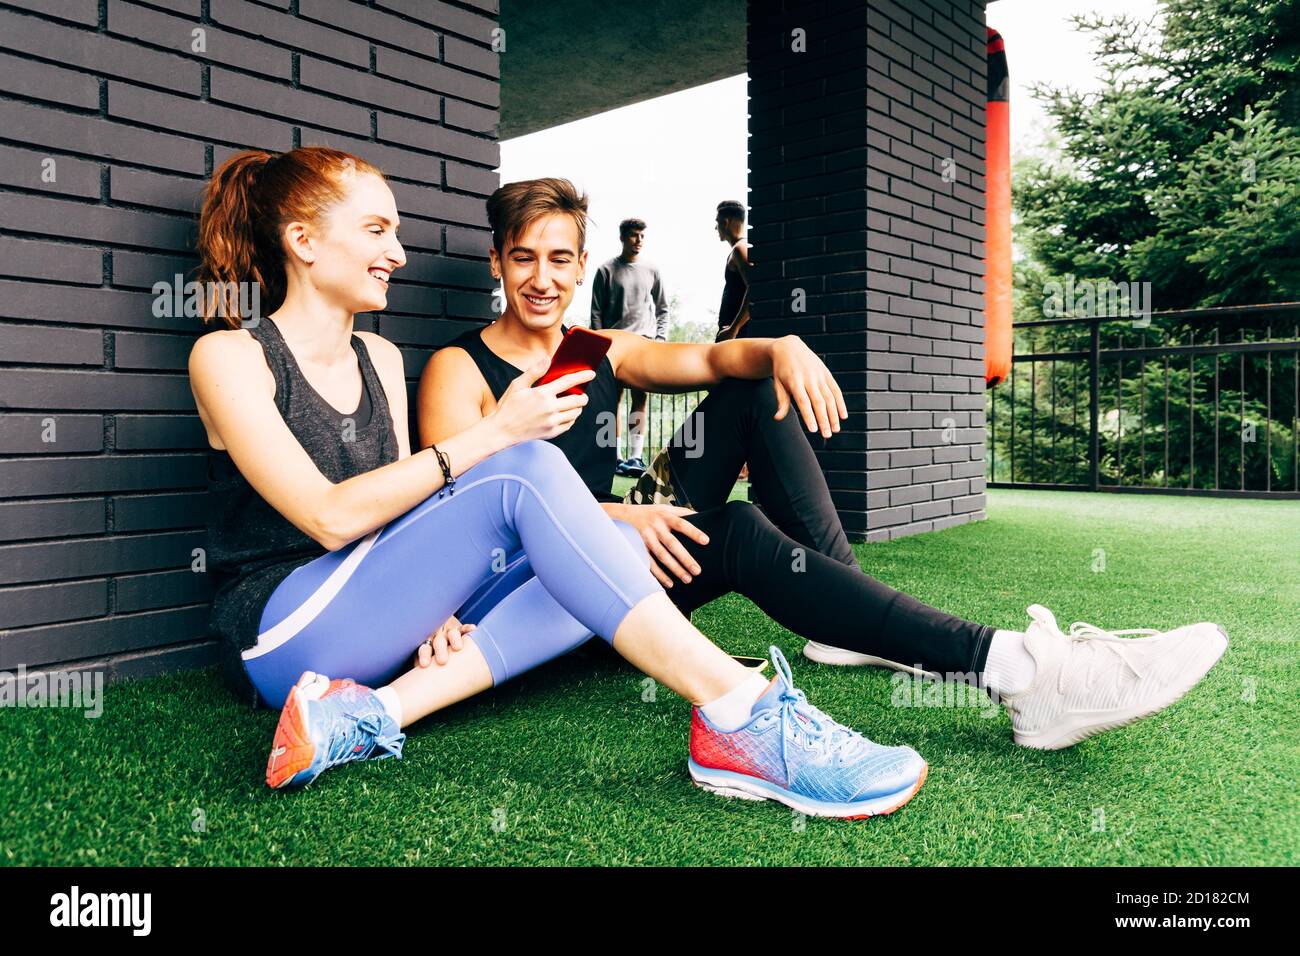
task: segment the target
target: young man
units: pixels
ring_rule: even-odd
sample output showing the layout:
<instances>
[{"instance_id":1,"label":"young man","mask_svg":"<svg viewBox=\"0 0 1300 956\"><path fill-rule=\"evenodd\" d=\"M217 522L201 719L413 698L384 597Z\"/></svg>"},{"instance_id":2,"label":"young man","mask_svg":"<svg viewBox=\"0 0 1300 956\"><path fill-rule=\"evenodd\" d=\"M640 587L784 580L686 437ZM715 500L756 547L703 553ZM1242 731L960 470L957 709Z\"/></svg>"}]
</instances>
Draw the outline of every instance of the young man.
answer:
<instances>
[{"instance_id":1,"label":"young man","mask_svg":"<svg viewBox=\"0 0 1300 956\"><path fill-rule=\"evenodd\" d=\"M620 222L621 254L599 266L593 282L591 305L591 328L621 330L666 342L668 328L668 304L657 267L640 260L646 226L645 220L630 218ZM630 393L629 428L630 433L628 458L617 465L617 474L639 476L647 469L643 458L647 421L647 392L632 386Z\"/></svg>"},{"instance_id":2,"label":"young man","mask_svg":"<svg viewBox=\"0 0 1300 956\"><path fill-rule=\"evenodd\" d=\"M606 331L612 346L586 388L587 404L570 430L553 439L610 516L631 526L645 546L647 563L673 602L685 614L730 591L743 593L781 625L810 640L804 655L827 663L872 664L978 682L1008 707L1017 743L1054 750L1163 709L1197 683L1227 647L1226 633L1208 622L1140 639L1122 639L1077 622L1065 636L1046 607L1030 605L1031 624L1025 632L995 629L932 608L865 575L856 563L803 427L825 440L837 432L848 409L827 366L796 337L735 339L709 345L657 342L623 331ZM466 428L491 412L521 371L553 355L564 333L564 310L585 273L587 256L581 244L586 204L567 181L551 179L508 184L488 200L492 273L504 286L506 310L493 324L460 335L430 358L417 393L420 439L423 446ZM615 460L609 438L619 383L662 392L709 387L709 393L622 503L610 493ZM747 459L761 508L726 500L741 463ZM513 562L500 587L520 587ZM558 608L552 630L569 627Z\"/></svg>"},{"instance_id":3,"label":"young man","mask_svg":"<svg viewBox=\"0 0 1300 956\"><path fill-rule=\"evenodd\" d=\"M745 222L745 207L738 201L729 200L718 203L715 226L720 240L730 244L731 250L724 268L724 287L719 310L718 323L719 329L715 341L720 342L740 335L749 318L748 298L749 246L743 237Z\"/></svg>"}]
</instances>

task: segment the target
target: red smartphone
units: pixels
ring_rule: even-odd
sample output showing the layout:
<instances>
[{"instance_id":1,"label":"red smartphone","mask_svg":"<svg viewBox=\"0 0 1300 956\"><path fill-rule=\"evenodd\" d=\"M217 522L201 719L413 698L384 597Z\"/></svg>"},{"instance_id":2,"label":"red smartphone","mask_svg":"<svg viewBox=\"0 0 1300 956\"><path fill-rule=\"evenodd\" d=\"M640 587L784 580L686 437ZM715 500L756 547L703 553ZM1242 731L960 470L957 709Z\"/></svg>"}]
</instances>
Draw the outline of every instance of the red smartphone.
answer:
<instances>
[{"instance_id":1,"label":"red smartphone","mask_svg":"<svg viewBox=\"0 0 1300 956\"><path fill-rule=\"evenodd\" d=\"M579 326L569 328L553 357L548 370L535 382L533 387L551 382L567 374L584 369L596 369L612 344L611 339ZM559 393L566 396L585 393L585 382Z\"/></svg>"}]
</instances>

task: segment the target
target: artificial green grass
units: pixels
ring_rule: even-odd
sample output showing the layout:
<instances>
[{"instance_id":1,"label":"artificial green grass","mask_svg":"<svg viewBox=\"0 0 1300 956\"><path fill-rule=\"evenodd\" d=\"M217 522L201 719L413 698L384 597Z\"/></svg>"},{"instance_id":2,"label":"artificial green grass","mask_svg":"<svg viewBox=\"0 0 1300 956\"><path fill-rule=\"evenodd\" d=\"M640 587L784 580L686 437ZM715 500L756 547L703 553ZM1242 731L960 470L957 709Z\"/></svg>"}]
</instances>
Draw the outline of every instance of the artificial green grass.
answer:
<instances>
[{"instance_id":1,"label":"artificial green grass","mask_svg":"<svg viewBox=\"0 0 1300 956\"><path fill-rule=\"evenodd\" d=\"M1021 628L1027 603L1045 603L1063 625L1080 618L1107 628L1168 627L1203 619L1221 622L1233 640L1226 656L1187 697L1159 715L1060 752L1016 748L1002 710L894 707L891 671L830 668L801 658L802 641L734 594L697 611L694 623L732 653L763 654L776 642L791 660L796 680L823 709L884 743L910 743L930 762L929 779L910 803L891 816L854 822L799 818L781 805L722 799L692 786L685 767L689 706L662 686L647 701L645 678L610 656L569 656L411 728L404 758L336 768L300 794L272 793L261 778L276 714L238 706L211 670L109 687L100 719L65 710L0 710L0 864L178 864L929 864L1295 864L1300 861L1297 730L1300 725L1300 656L1295 637L1300 613L1300 502L996 490L989 492L988 520L888 543L857 546L866 571L933 604L997 626Z\"/></svg>"}]
</instances>

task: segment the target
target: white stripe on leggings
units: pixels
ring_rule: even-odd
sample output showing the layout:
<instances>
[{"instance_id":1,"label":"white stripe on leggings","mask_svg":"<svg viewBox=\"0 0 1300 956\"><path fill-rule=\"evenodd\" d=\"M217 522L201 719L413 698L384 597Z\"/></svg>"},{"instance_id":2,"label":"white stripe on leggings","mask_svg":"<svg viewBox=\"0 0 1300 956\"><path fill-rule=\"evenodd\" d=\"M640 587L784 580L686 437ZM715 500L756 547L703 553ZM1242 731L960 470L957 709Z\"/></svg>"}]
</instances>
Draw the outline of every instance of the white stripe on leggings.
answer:
<instances>
[{"instance_id":1,"label":"white stripe on leggings","mask_svg":"<svg viewBox=\"0 0 1300 956\"><path fill-rule=\"evenodd\" d=\"M252 660L271 652L290 640L320 614L346 584L354 569L371 549L382 528L373 531L360 540L352 551L314 592L288 616L260 635L255 646L242 652L242 660Z\"/></svg>"}]
</instances>

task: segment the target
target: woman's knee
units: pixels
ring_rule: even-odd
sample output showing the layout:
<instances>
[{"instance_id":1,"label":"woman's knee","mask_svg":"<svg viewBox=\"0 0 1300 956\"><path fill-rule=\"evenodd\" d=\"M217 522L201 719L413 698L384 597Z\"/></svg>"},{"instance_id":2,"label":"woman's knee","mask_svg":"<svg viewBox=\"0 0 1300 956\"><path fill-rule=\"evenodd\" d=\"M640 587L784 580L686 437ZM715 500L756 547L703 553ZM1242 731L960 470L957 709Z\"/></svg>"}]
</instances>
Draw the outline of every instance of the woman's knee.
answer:
<instances>
[{"instance_id":1,"label":"woman's knee","mask_svg":"<svg viewBox=\"0 0 1300 956\"><path fill-rule=\"evenodd\" d=\"M518 443L495 453L484 461L493 471L511 473L535 482L545 477L572 471L572 467L562 451L551 442L540 440L531 440Z\"/></svg>"},{"instance_id":2,"label":"woman's knee","mask_svg":"<svg viewBox=\"0 0 1300 956\"><path fill-rule=\"evenodd\" d=\"M628 541L642 563L649 567L652 562L639 531L633 525L615 518L613 523Z\"/></svg>"}]
</instances>

